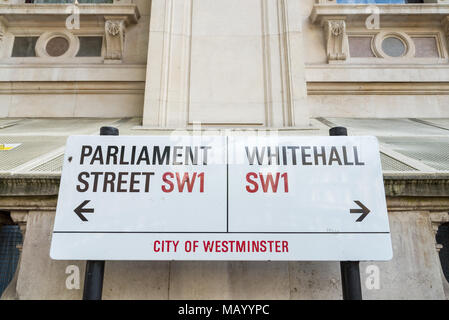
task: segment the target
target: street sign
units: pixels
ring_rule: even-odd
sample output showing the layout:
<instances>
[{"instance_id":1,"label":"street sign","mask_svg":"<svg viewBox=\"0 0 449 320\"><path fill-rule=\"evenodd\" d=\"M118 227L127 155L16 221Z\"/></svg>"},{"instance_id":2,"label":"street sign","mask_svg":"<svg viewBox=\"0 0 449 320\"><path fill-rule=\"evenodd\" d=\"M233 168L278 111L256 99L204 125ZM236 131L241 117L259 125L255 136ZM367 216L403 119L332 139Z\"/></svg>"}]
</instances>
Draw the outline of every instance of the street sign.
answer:
<instances>
[{"instance_id":1,"label":"street sign","mask_svg":"<svg viewBox=\"0 0 449 320\"><path fill-rule=\"evenodd\" d=\"M393 257L378 143L375 137L336 137L176 136L111 137L103 136L71 136L67 143L50 256L59 260L322 260L346 261L354 260L388 260Z\"/></svg>"}]
</instances>

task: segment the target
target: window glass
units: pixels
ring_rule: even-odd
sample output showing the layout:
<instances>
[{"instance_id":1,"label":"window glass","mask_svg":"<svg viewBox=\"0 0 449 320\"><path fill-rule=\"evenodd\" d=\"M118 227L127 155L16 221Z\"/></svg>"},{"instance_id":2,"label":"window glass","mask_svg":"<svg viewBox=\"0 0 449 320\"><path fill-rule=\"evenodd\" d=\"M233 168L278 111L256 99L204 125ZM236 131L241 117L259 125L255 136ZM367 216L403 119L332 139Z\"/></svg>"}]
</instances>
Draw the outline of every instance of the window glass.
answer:
<instances>
[{"instance_id":1,"label":"window glass","mask_svg":"<svg viewBox=\"0 0 449 320\"><path fill-rule=\"evenodd\" d=\"M91 36L87 37L79 37L80 44L80 48L77 55L79 57L100 57L102 54L102 37L98 37Z\"/></svg>"},{"instance_id":2,"label":"window glass","mask_svg":"<svg viewBox=\"0 0 449 320\"><path fill-rule=\"evenodd\" d=\"M13 47L12 53L12 57L35 57L36 55L35 48L38 37L15 37Z\"/></svg>"}]
</instances>

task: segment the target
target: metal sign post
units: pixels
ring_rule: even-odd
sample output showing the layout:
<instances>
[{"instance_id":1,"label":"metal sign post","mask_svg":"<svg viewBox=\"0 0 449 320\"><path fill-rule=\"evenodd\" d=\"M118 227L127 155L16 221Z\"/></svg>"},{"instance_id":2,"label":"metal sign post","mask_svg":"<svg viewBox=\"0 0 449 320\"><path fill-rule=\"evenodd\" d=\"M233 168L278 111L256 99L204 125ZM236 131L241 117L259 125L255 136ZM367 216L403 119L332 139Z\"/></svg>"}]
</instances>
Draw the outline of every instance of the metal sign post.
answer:
<instances>
[{"instance_id":1,"label":"metal sign post","mask_svg":"<svg viewBox=\"0 0 449 320\"><path fill-rule=\"evenodd\" d=\"M341 261L340 263L343 298L345 300L362 300L361 283L360 278L359 261ZM330 136L347 136L347 129L344 127L335 127L330 129ZM355 209L351 210L351 213L360 213L365 214L363 204L362 206L361 212L357 211L360 209Z\"/></svg>"},{"instance_id":2,"label":"metal sign post","mask_svg":"<svg viewBox=\"0 0 449 320\"><path fill-rule=\"evenodd\" d=\"M102 298L103 283L104 275L105 261L87 261L86 267L83 296L83 300L101 300ZM119 136L119 129L112 127L102 127L100 130L100 135L105 136L107 135L112 136ZM83 216L82 213L89 212L93 209L87 209L83 206L77 207L77 212L79 215Z\"/></svg>"}]
</instances>

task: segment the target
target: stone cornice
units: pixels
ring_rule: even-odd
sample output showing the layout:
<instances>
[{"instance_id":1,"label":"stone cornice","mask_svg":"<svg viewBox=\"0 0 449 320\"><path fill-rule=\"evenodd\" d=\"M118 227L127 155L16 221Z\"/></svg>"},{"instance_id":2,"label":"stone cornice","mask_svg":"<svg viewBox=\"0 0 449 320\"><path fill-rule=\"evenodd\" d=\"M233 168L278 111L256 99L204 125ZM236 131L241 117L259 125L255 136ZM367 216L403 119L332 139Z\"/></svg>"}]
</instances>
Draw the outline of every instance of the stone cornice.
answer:
<instances>
[{"instance_id":1,"label":"stone cornice","mask_svg":"<svg viewBox=\"0 0 449 320\"><path fill-rule=\"evenodd\" d=\"M308 95L449 95L449 83L445 82L363 82L307 82Z\"/></svg>"},{"instance_id":2,"label":"stone cornice","mask_svg":"<svg viewBox=\"0 0 449 320\"><path fill-rule=\"evenodd\" d=\"M29 175L25 174L23 175L0 175L0 196L51 196L58 195L60 180L60 174L50 175Z\"/></svg>"},{"instance_id":3,"label":"stone cornice","mask_svg":"<svg viewBox=\"0 0 449 320\"><path fill-rule=\"evenodd\" d=\"M435 21L435 19L439 22L445 17L449 15L449 4L435 4L429 3L427 4L396 4L376 4L376 14L379 14L382 20L389 20L399 22L403 18L410 20L410 16L413 16L413 24L419 21ZM362 20L373 13L368 10L373 7L373 5L365 4L315 4L312 10L310 17L312 23L321 23L325 20L335 17L335 16L344 17L349 20Z\"/></svg>"},{"instance_id":4,"label":"stone cornice","mask_svg":"<svg viewBox=\"0 0 449 320\"><path fill-rule=\"evenodd\" d=\"M12 24L20 20L20 24L26 24L28 20L34 22L41 17L47 22L51 19L64 21L69 13L70 15L70 9L74 6L71 4L0 4L0 17L4 17L7 22ZM127 22L136 24L140 17L140 13L136 4L80 4L76 6L79 10L79 14L85 18L90 17L96 19L100 17L110 16L123 16L127 18Z\"/></svg>"},{"instance_id":5,"label":"stone cornice","mask_svg":"<svg viewBox=\"0 0 449 320\"><path fill-rule=\"evenodd\" d=\"M384 182L386 195L389 197L449 197L449 173L422 174L418 173L405 174L399 173L397 174L384 174Z\"/></svg>"},{"instance_id":6,"label":"stone cornice","mask_svg":"<svg viewBox=\"0 0 449 320\"><path fill-rule=\"evenodd\" d=\"M48 81L24 82L7 82L0 81L0 95L19 94L144 94L145 82L143 81L85 81L75 81L53 82Z\"/></svg>"},{"instance_id":7,"label":"stone cornice","mask_svg":"<svg viewBox=\"0 0 449 320\"><path fill-rule=\"evenodd\" d=\"M422 174L418 173L402 173L394 174L384 173L384 179L385 189L387 197L449 197L449 173ZM60 174L46 175L20 174L22 175L0 175L0 196L57 196L59 190Z\"/></svg>"}]
</instances>

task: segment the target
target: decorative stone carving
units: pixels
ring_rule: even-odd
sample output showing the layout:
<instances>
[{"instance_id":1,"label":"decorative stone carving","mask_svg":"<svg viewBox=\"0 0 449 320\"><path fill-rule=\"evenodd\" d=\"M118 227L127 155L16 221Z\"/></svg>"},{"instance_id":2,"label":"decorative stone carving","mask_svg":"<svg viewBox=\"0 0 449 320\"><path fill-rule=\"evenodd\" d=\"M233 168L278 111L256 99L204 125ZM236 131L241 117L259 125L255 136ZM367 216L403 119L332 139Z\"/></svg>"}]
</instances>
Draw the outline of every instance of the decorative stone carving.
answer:
<instances>
[{"instance_id":1,"label":"decorative stone carving","mask_svg":"<svg viewBox=\"0 0 449 320\"><path fill-rule=\"evenodd\" d=\"M121 62L123 55L125 35L125 30L127 22L126 17L105 17L105 45L106 49L105 58L105 62Z\"/></svg>"},{"instance_id":2,"label":"decorative stone carving","mask_svg":"<svg viewBox=\"0 0 449 320\"><path fill-rule=\"evenodd\" d=\"M120 23L115 21L107 21L106 24L106 29L109 35L113 36L117 36L120 32Z\"/></svg>"},{"instance_id":3,"label":"decorative stone carving","mask_svg":"<svg viewBox=\"0 0 449 320\"><path fill-rule=\"evenodd\" d=\"M342 62L346 61L349 55L348 47L348 39L346 31L346 23L344 19L331 19L327 20L324 20L323 23L326 38L327 52L328 62Z\"/></svg>"}]
</instances>

